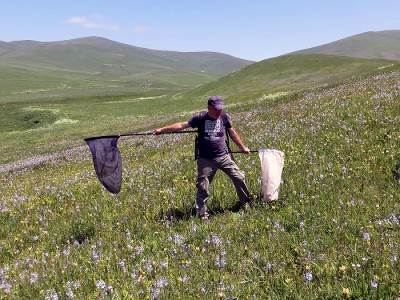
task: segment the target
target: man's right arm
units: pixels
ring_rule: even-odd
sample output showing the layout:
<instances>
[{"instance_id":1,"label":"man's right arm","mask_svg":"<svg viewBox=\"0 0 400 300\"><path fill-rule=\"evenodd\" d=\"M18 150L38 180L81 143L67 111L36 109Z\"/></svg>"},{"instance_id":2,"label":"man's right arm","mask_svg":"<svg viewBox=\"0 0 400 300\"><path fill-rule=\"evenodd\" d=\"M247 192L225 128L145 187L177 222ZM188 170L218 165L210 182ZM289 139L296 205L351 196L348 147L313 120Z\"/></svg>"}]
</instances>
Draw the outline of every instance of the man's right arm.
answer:
<instances>
[{"instance_id":1,"label":"man's right arm","mask_svg":"<svg viewBox=\"0 0 400 300\"><path fill-rule=\"evenodd\" d=\"M181 131L187 128L191 127L188 122L189 121L184 121L186 122L182 122L174 123L170 125L156 129L153 132L154 135L157 135L168 132L176 132Z\"/></svg>"}]
</instances>

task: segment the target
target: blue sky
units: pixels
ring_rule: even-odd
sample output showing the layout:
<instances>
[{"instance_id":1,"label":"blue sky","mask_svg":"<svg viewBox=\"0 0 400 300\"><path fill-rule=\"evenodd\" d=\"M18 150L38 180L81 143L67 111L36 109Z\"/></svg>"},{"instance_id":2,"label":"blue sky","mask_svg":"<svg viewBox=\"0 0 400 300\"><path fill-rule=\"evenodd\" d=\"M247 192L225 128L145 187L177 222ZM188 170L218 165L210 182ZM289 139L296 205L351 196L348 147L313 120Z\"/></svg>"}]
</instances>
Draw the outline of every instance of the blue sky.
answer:
<instances>
[{"instance_id":1,"label":"blue sky","mask_svg":"<svg viewBox=\"0 0 400 300\"><path fill-rule=\"evenodd\" d=\"M367 31L400 30L400 0L301 0L297 1L271 0L201 0L195 1L185 0L128 0L124 1L86 0L3 0L0 6L0 41L9 42L19 40L58 41L90 36L98 36L135 46L158 50L187 51L211 51L224 53L245 59L257 61L324 44Z\"/></svg>"}]
</instances>

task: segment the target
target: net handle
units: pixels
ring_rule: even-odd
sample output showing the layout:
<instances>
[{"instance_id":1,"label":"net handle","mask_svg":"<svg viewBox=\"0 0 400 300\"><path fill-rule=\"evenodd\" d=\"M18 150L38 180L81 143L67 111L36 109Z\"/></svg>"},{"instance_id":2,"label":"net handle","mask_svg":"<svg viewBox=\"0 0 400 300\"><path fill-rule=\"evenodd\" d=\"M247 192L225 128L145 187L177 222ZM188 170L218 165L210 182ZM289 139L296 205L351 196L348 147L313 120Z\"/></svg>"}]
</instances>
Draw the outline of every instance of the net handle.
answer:
<instances>
[{"instance_id":1,"label":"net handle","mask_svg":"<svg viewBox=\"0 0 400 300\"><path fill-rule=\"evenodd\" d=\"M115 135L98 136L86 138L84 139L86 142L92 140L100 139L105 138L116 138L128 136L146 136L153 135L153 131L145 131L147 132L128 133L121 134ZM180 131L178 132L164 132L159 134L173 134L190 133L194 133L198 131Z\"/></svg>"},{"instance_id":2,"label":"net handle","mask_svg":"<svg viewBox=\"0 0 400 300\"><path fill-rule=\"evenodd\" d=\"M145 132L131 133L127 133L119 135L120 136L138 136L149 135L153 135L153 131L147 131ZM159 134L177 134L192 133L196 133L199 131L195 130L190 130L186 131L181 131L171 132L173 131L167 132L163 132ZM229 153L244 153L241 151L229 151ZM251 150L248 152L253 153L257 153L260 151L258 150Z\"/></svg>"},{"instance_id":3,"label":"net handle","mask_svg":"<svg viewBox=\"0 0 400 300\"><path fill-rule=\"evenodd\" d=\"M111 138L129 136L146 136L155 134L152 132L154 131L145 131L147 132L127 133L116 135L104 136L92 137L84 139L85 141L89 141L94 139L107 138ZM163 132L159 134L179 134L192 133L196 133L199 131L195 130L188 130L187 131L167 132ZM239 151L231 151L228 153L243 153L245 152ZM260 151L258 150L251 150L248 152L253 153L257 153Z\"/></svg>"},{"instance_id":4,"label":"net handle","mask_svg":"<svg viewBox=\"0 0 400 300\"><path fill-rule=\"evenodd\" d=\"M228 153L245 153L242 151L231 151ZM253 153L257 153L260 151L258 150L251 150L248 152Z\"/></svg>"},{"instance_id":5,"label":"net handle","mask_svg":"<svg viewBox=\"0 0 400 300\"><path fill-rule=\"evenodd\" d=\"M153 131L145 131L147 132L130 133L126 133L118 135L121 137L124 136L141 136L152 135L154 134ZM197 133L197 130L191 130L187 131L179 131L173 132L174 131L167 132L163 132L159 134L176 134L193 133Z\"/></svg>"}]
</instances>

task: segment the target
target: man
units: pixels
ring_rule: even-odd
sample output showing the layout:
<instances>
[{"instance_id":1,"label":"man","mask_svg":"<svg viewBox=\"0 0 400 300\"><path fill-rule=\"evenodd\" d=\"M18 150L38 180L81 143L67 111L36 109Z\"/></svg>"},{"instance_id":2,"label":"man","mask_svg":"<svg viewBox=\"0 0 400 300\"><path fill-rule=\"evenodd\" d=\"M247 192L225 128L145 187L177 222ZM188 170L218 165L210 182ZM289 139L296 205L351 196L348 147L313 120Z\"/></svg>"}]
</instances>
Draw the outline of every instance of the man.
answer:
<instances>
[{"instance_id":1,"label":"man","mask_svg":"<svg viewBox=\"0 0 400 300\"><path fill-rule=\"evenodd\" d=\"M196 184L197 189L196 204L197 216L204 220L208 220L207 206L206 206L209 195L209 187L217 170L220 169L230 177L236 189L240 201L235 205L236 209L244 207L246 203L252 204L249 192L245 183L244 173L240 170L229 154L226 143L226 131L230 137L245 154L249 154L251 152L242 142L240 137L233 127L230 116L223 111L224 107L223 99L219 96L213 96L208 99L208 108L207 112L200 112L196 114L188 121L176 123L154 130L155 135L161 134L165 132L175 132L183 130L187 128L198 128L198 158L197 162L198 166L198 172Z\"/></svg>"}]
</instances>

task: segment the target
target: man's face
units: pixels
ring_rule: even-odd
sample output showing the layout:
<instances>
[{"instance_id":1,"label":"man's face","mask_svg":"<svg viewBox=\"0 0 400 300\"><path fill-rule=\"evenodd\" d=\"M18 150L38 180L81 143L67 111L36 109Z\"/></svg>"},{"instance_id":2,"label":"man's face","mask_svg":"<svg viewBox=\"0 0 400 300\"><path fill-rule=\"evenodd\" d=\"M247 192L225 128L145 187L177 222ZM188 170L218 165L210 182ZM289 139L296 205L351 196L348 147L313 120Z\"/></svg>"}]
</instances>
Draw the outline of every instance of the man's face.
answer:
<instances>
[{"instance_id":1,"label":"man's face","mask_svg":"<svg viewBox=\"0 0 400 300\"><path fill-rule=\"evenodd\" d=\"M208 113L211 118L215 118L216 119L220 116L223 110L222 109L220 110L216 109L214 106L208 105Z\"/></svg>"}]
</instances>

